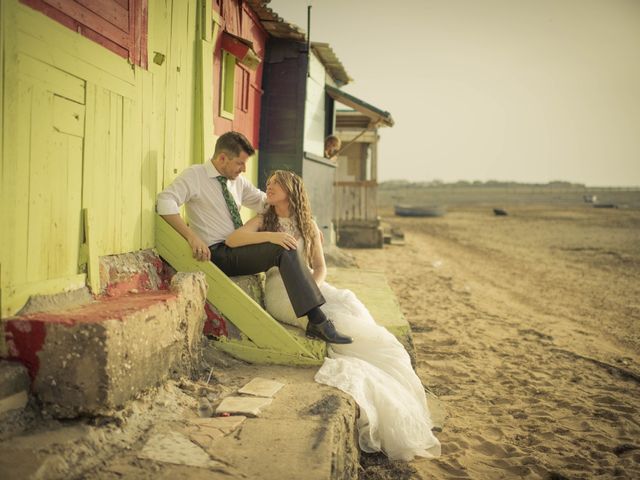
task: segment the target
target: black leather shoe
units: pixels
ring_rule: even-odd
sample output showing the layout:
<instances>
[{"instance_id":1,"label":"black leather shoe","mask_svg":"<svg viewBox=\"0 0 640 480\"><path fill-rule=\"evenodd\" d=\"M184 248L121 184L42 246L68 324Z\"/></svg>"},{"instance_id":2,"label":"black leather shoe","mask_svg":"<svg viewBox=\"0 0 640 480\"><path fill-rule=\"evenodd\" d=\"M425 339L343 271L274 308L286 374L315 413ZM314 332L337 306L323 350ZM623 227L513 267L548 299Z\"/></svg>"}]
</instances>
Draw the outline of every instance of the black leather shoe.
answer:
<instances>
[{"instance_id":1,"label":"black leather shoe","mask_svg":"<svg viewBox=\"0 0 640 480\"><path fill-rule=\"evenodd\" d=\"M331 321L328 319L319 324L308 323L306 331L306 337L319 339L329 343L340 344L349 344L353 342L353 340L350 336L343 335L336 331L335 327Z\"/></svg>"}]
</instances>

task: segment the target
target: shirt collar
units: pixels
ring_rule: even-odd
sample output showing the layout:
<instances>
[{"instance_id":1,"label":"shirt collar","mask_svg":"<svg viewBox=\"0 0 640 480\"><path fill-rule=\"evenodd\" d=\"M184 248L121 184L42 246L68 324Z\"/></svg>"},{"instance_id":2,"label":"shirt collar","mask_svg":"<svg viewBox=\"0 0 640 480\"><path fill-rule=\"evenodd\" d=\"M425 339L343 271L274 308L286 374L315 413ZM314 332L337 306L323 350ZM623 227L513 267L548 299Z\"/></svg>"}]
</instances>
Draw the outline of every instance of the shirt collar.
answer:
<instances>
[{"instance_id":1,"label":"shirt collar","mask_svg":"<svg viewBox=\"0 0 640 480\"><path fill-rule=\"evenodd\" d=\"M220 176L224 176L216 169L211 160L208 160L205 164L205 169L209 178L216 178ZM239 177L237 178L232 180L232 179L227 178L227 183L228 185L232 185L236 182Z\"/></svg>"},{"instance_id":2,"label":"shirt collar","mask_svg":"<svg viewBox=\"0 0 640 480\"><path fill-rule=\"evenodd\" d=\"M222 174L214 167L212 160L209 160L204 164L207 175L211 178L216 178Z\"/></svg>"}]
</instances>

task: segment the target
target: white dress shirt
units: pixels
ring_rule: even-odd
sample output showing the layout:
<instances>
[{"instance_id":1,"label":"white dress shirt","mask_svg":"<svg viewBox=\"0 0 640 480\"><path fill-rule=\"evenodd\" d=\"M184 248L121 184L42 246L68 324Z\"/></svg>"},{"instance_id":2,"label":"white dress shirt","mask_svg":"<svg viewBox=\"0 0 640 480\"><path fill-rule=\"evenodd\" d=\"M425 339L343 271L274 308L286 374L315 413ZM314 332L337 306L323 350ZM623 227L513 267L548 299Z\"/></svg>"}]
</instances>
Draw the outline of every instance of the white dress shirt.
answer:
<instances>
[{"instance_id":1,"label":"white dress shirt","mask_svg":"<svg viewBox=\"0 0 640 480\"><path fill-rule=\"evenodd\" d=\"M186 211L191 229L209 246L222 242L234 231L234 224L223 196L221 184L217 179L220 174L210 160L203 164L191 166L182 172L165 190L158 194L157 201L157 212L161 215L179 214L181 205L185 204ZM266 195L241 175L234 180L227 180L227 187L237 204L259 212L263 212Z\"/></svg>"}]
</instances>

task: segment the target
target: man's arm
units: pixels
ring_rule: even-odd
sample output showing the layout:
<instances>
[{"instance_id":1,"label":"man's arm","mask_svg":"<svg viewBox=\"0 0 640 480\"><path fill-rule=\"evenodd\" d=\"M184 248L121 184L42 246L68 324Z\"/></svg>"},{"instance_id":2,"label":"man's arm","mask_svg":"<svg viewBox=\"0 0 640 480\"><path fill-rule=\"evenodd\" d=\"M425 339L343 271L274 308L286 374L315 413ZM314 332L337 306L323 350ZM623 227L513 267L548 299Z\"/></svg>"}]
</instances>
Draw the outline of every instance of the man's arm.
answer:
<instances>
[{"instance_id":1,"label":"man's arm","mask_svg":"<svg viewBox=\"0 0 640 480\"><path fill-rule=\"evenodd\" d=\"M246 178L242 177L243 182L241 204L246 207L260 214L264 212L265 206L266 194L253 185Z\"/></svg>"},{"instance_id":2,"label":"man's arm","mask_svg":"<svg viewBox=\"0 0 640 480\"><path fill-rule=\"evenodd\" d=\"M187 240L193 252L193 257L201 261L210 261L210 252L208 247L193 231L183 220L180 214L161 215L161 217L167 221L171 226Z\"/></svg>"},{"instance_id":3,"label":"man's arm","mask_svg":"<svg viewBox=\"0 0 640 480\"><path fill-rule=\"evenodd\" d=\"M158 194L157 203L157 212L164 219L187 240L192 249L194 258L203 261L210 259L210 253L207 246L184 221L180 214L180 206L189 200L198 190L197 178L194 174L193 170L187 169L180 175L164 190Z\"/></svg>"}]
</instances>

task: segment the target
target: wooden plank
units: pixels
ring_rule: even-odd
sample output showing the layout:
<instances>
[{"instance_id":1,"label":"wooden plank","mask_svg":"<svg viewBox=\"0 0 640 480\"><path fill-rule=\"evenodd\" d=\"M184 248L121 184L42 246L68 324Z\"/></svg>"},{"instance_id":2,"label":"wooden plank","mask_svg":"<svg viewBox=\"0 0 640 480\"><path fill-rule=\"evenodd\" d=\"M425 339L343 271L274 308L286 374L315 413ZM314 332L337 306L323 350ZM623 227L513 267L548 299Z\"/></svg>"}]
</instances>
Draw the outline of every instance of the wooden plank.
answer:
<instances>
[{"instance_id":1,"label":"wooden plank","mask_svg":"<svg viewBox=\"0 0 640 480\"><path fill-rule=\"evenodd\" d=\"M57 95L54 95L53 102L53 126L56 131L82 138L84 137L84 126L85 108L84 106ZM83 98L84 96L84 81L83 83Z\"/></svg>"},{"instance_id":2,"label":"wooden plank","mask_svg":"<svg viewBox=\"0 0 640 480\"><path fill-rule=\"evenodd\" d=\"M145 71L140 71L139 86L136 116L141 125L141 129L139 138L140 146L141 177L140 220L140 249L150 248L155 245L155 206L157 191L157 167L158 151L151 146L152 132L157 125L153 110L153 76Z\"/></svg>"},{"instance_id":3,"label":"wooden plank","mask_svg":"<svg viewBox=\"0 0 640 480\"><path fill-rule=\"evenodd\" d=\"M177 69L181 66L177 63L179 58L179 52L176 48L174 39L174 32L177 27L174 26L176 20L173 4L170 5L168 13L170 27L166 33L167 35L168 43L165 50L168 54L165 61L166 65L166 82L164 86L165 93L164 98L165 103L163 108L165 113L164 136L164 150L165 152L163 166L163 188L169 185L179 173L176 164L176 144L179 140L175 135L177 100Z\"/></svg>"},{"instance_id":4,"label":"wooden plank","mask_svg":"<svg viewBox=\"0 0 640 480\"><path fill-rule=\"evenodd\" d=\"M113 242L113 230L111 222L114 220L108 217L113 193L111 186L113 181L110 171L110 147L111 143L109 123L111 114L109 92L101 87L96 87L94 93L92 117L92 128L91 137L86 131L86 141L93 145L92 157L85 157L85 162L90 164L91 177L85 176L85 185L84 190L91 189L90 196L91 200L82 205L93 210L95 217L102 219L96 226L95 233L97 237L96 241L99 256L109 253L109 247Z\"/></svg>"},{"instance_id":5,"label":"wooden plank","mask_svg":"<svg viewBox=\"0 0 640 480\"><path fill-rule=\"evenodd\" d=\"M21 53L17 55L17 61L15 66L18 70L21 77L28 79L31 83L35 83L50 91L80 104L84 104L85 98L85 83L82 79L69 74L53 66L36 59L28 55Z\"/></svg>"},{"instance_id":6,"label":"wooden plank","mask_svg":"<svg viewBox=\"0 0 640 480\"><path fill-rule=\"evenodd\" d=\"M48 63L55 65L65 71L73 71L76 75L95 82L100 75L124 81L131 86L135 83L134 71L126 60L92 41L82 37L75 32L28 7L18 3L15 7L17 33L16 46L17 50L27 53ZM74 67L84 69L97 77L90 78L73 70Z\"/></svg>"},{"instance_id":7,"label":"wooden plank","mask_svg":"<svg viewBox=\"0 0 640 480\"><path fill-rule=\"evenodd\" d=\"M92 293L96 295L100 293L100 287L99 258L97 250L96 239L94 232L96 220L90 209L84 208L82 211L83 215L84 235L87 257L87 277L88 285Z\"/></svg>"},{"instance_id":8,"label":"wooden plank","mask_svg":"<svg viewBox=\"0 0 640 480\"><path fill-rule=\"evenodd\" d=\"M199 12L200 26L200 39L206 42L211 42L213 33L212 5L212 0L199 0L200 8Z\"/></svg>"},{"instance_id":9,"label":"wooden plank","mask_svg":"<svg viewBox=\"0 0 640 480\"><path fill-rule=\"evenodd\" d=\"M41 0L45 3L55 8L83 25L88 27L98 33L117 44L128 49L129 47L129 42L128 25L126 32L106 21L100 16L79 3L60 0ZM127 26L128 24L128 16L127 18Z\"/></svg>"},{"instance_id":10,"label":"wooden plank","mask_svg":"<svg viewBox=\"0 0 640 480\"><path fill-rule=\"evenodd\" d=\"M309 357L298 355L287 354L277 350L272 350L258 347L250 342L226 341L223 340L215 342L216 347L234 357L251 363L264 364L286 365L307 366L314 366L321 365L324 360L324 356L316 357Z\"/></svg>"},{"instance_id":11,"label":"wooden plank","mask_svg":"<svg viewBox=\"0 0 640 480\"><path fill-rule=\"evenodd\" d=\"M136 109L132 101L123 98L122 105L122 146L123 150L122 161L123 190L120 202L120 209L123 220L122 241L122 249L125 253L141 249L141 208L142 186L143 181L142 174L141 147L141 124L136 114ZM137 103L142 103L139 99Z\"/></svg>"},{"instance_id":12,"label":"wooden plank","mask_svg":"<svg viewBox=\"0 0 640 480\"><path fill-rule=\"evenodd\" d=\"M127 251L125 245L125 237L127 234L125 224L125 219L123 212L128 197L126 188L131 185L127 181L125 173L125 154L123 146L123 136L124 132L123 115L123 98L115 93L110 92L111 106L111 126L113 134L112 152L113 156L107 160L113 162L115 169L113 178L115 182L110 185L114 193L113 202L111 205L113 218L114 236L114 243L110 249L110 253L124 253ZM132 209L132 204L127 206Z\"/></svg>"},{"instance_id":13,"label":"wooden plank","mask_svg":"<svg viewBox=\"0 0 640 480\"><path fill-rule=\"evenodd\" d=\"M108 253L121 253L122 218L120 204L122 200L123 191L122 164L122 146L121 141L122 129L121 118L122 120L121 102L121 98L113 92L108 92L109 106L108 128L109 136L108 154L106 161L110 170L109 194L108 216L110 229L112 233L107 249Z\"/></svg>"},{"instance_id":14,"label":"wooden plank","mask_svg":"<svg viewBox=\"0 0 640 480\"><path fill-rule=\"evenodd\" d=\"M290 335L284 327L275 320L241 289L228 278L220 269L210 262L199 262L193 259L191 250L187 242L163 219L158 215L156 223L156 239L158 253L178 271L201 271L205 273L208 285L207 299L213 303L221 312L253 342L260 348L270 349L284 353L312 357L313 355Z\"/></svg>"},{"instance_id":15,"label":"wooden plank","mask_svg":"<svg viewBox=\"0 0 640 480\"><path fill-rule=\"evenodd\" d=\"M54 65L62 71L69 72L76 76L92 82L109 89L127 98L135 98L135 88L133 84L123 80L121 76L116 75L116 71L110 72L105 69L109 62L107 62L99 68L88 62L97 56L101 58L110 53L100 48L99 52L87 53L86 58L80 58L54 46L22 32L18 32L18 44L21 51L41 61ZM81 40L93 44L88 40L78 36L75 43ZM134 77L130 76L126 79L134 81ZM67 45L73 45L72 41L67 41ZM123 61L120 57L116 57L119 61ZM70 49L71 52L78 49Z\"/></svg>"},{"instance_id":16,"label":"wooden plank","mask_svg":"<svg viewBox=\"0 0 640 480\"><path fill-rule=\"evenodd\" d=\"M55 166L55 175L50 178L51 186L50 200L52 212L48 220L50 234L47 240L47 278L55 278L78 273L77 260L81 243L82 231L81 197L82 185L82 150L83 139L78 137L57 132L52 132L50 154L47 160Z\"/></svg>"},{"instance_id":17,"label":"wooden plank","mask_svg":"<svg viewBox=\"0 0 640 480\"><path fill-rule=\"evenodd\" d=\"M97 89L96 85L92 83L88 83L86 87L85 133L83 149L83 176L82 181L83 187L81 204L83 209L92 208L96 201L95 196L96 193L95 184L101 181L101 176L98 175L98 170L99 160L97 151L98 141L96 134L96 113ZM99 236L99 231L93 230L94 240L96 243Z\"/></svg>"},{"instance_id":18,"label":"wooden plank","mask_svg":"<svg viewBox=\"0 0 640 480\"><path fill-rule=\"evenodd\" d=\"M51 215L51 178L55 178L53 166L48 157L50 153L53 97L51 93L34 86L32 109L30 113L30 118L32 135L29 140L30 146L30 154L27 161L29 162L28 189L29 195L27 216L28 220L27 253L27 281L35 282L47 279L47 260L49 249L48 241L49 233L48 223Z\"/></svg>"},{"instance_id":19,"label":"wooden plank","mask_svg":"<svg viewBox=\"0 0 640 480\"><path fill-rule=\"evenodd\" d=\"M189 108L192 88L190 83L188 50L189 40L189 1L173 2L172 17L171 46L171 53L176 61L175 68L175 96L172 100L175 114L172 134L176 137L173 150L174 154L173 169L178 174L192 163L201 163L201 159L193 159L188 153L192 140L187 129L189 121L188 116L191 112Z\"/></svg>"},{"instance_id":20,"label":"wooden plank","mask_svg":"<svg viewBox=\"0 0 640 480\"><path fill-rule=\"evenodd\" d=\"M76 290L84 287L86 283L86 274L76 274L65 277L44 280L40 281L17 285L10 284L3 288L1 292L2 296L2 310L1 315L3 318L15 315L25 304L31 295L49 295L69 291Z\"/></svg>"},{"instance_id":21,"label":"wooden plank","mask_svg":"<svg viewBox=\"0 0 640 480\"><path fill-rule=\"evenodd\" d=\"M4 135L4 156L2 194L3 227L0 231L2 236L3 270L3 282L23 283L27 282L28 234L29 172L31 152L31 137L32 133L31 114L33 107L33 85L23 82L19 82L15 72L8 71L5 86L17 94L5 96L5 122L14 126L13 135Z\"/></svg>"},{"instance_id":22,"label":"wooden plank","mask_svg":"<svg viewBox=\"0 0 640 480\"><path fill-rule=\"evenodd\" d=\"M125 32L129 32L129 7L120 5L114 0L74 0L78 3L82 5L99 17L107 21L121 30Z\"/></svg>"}]
</instances>

